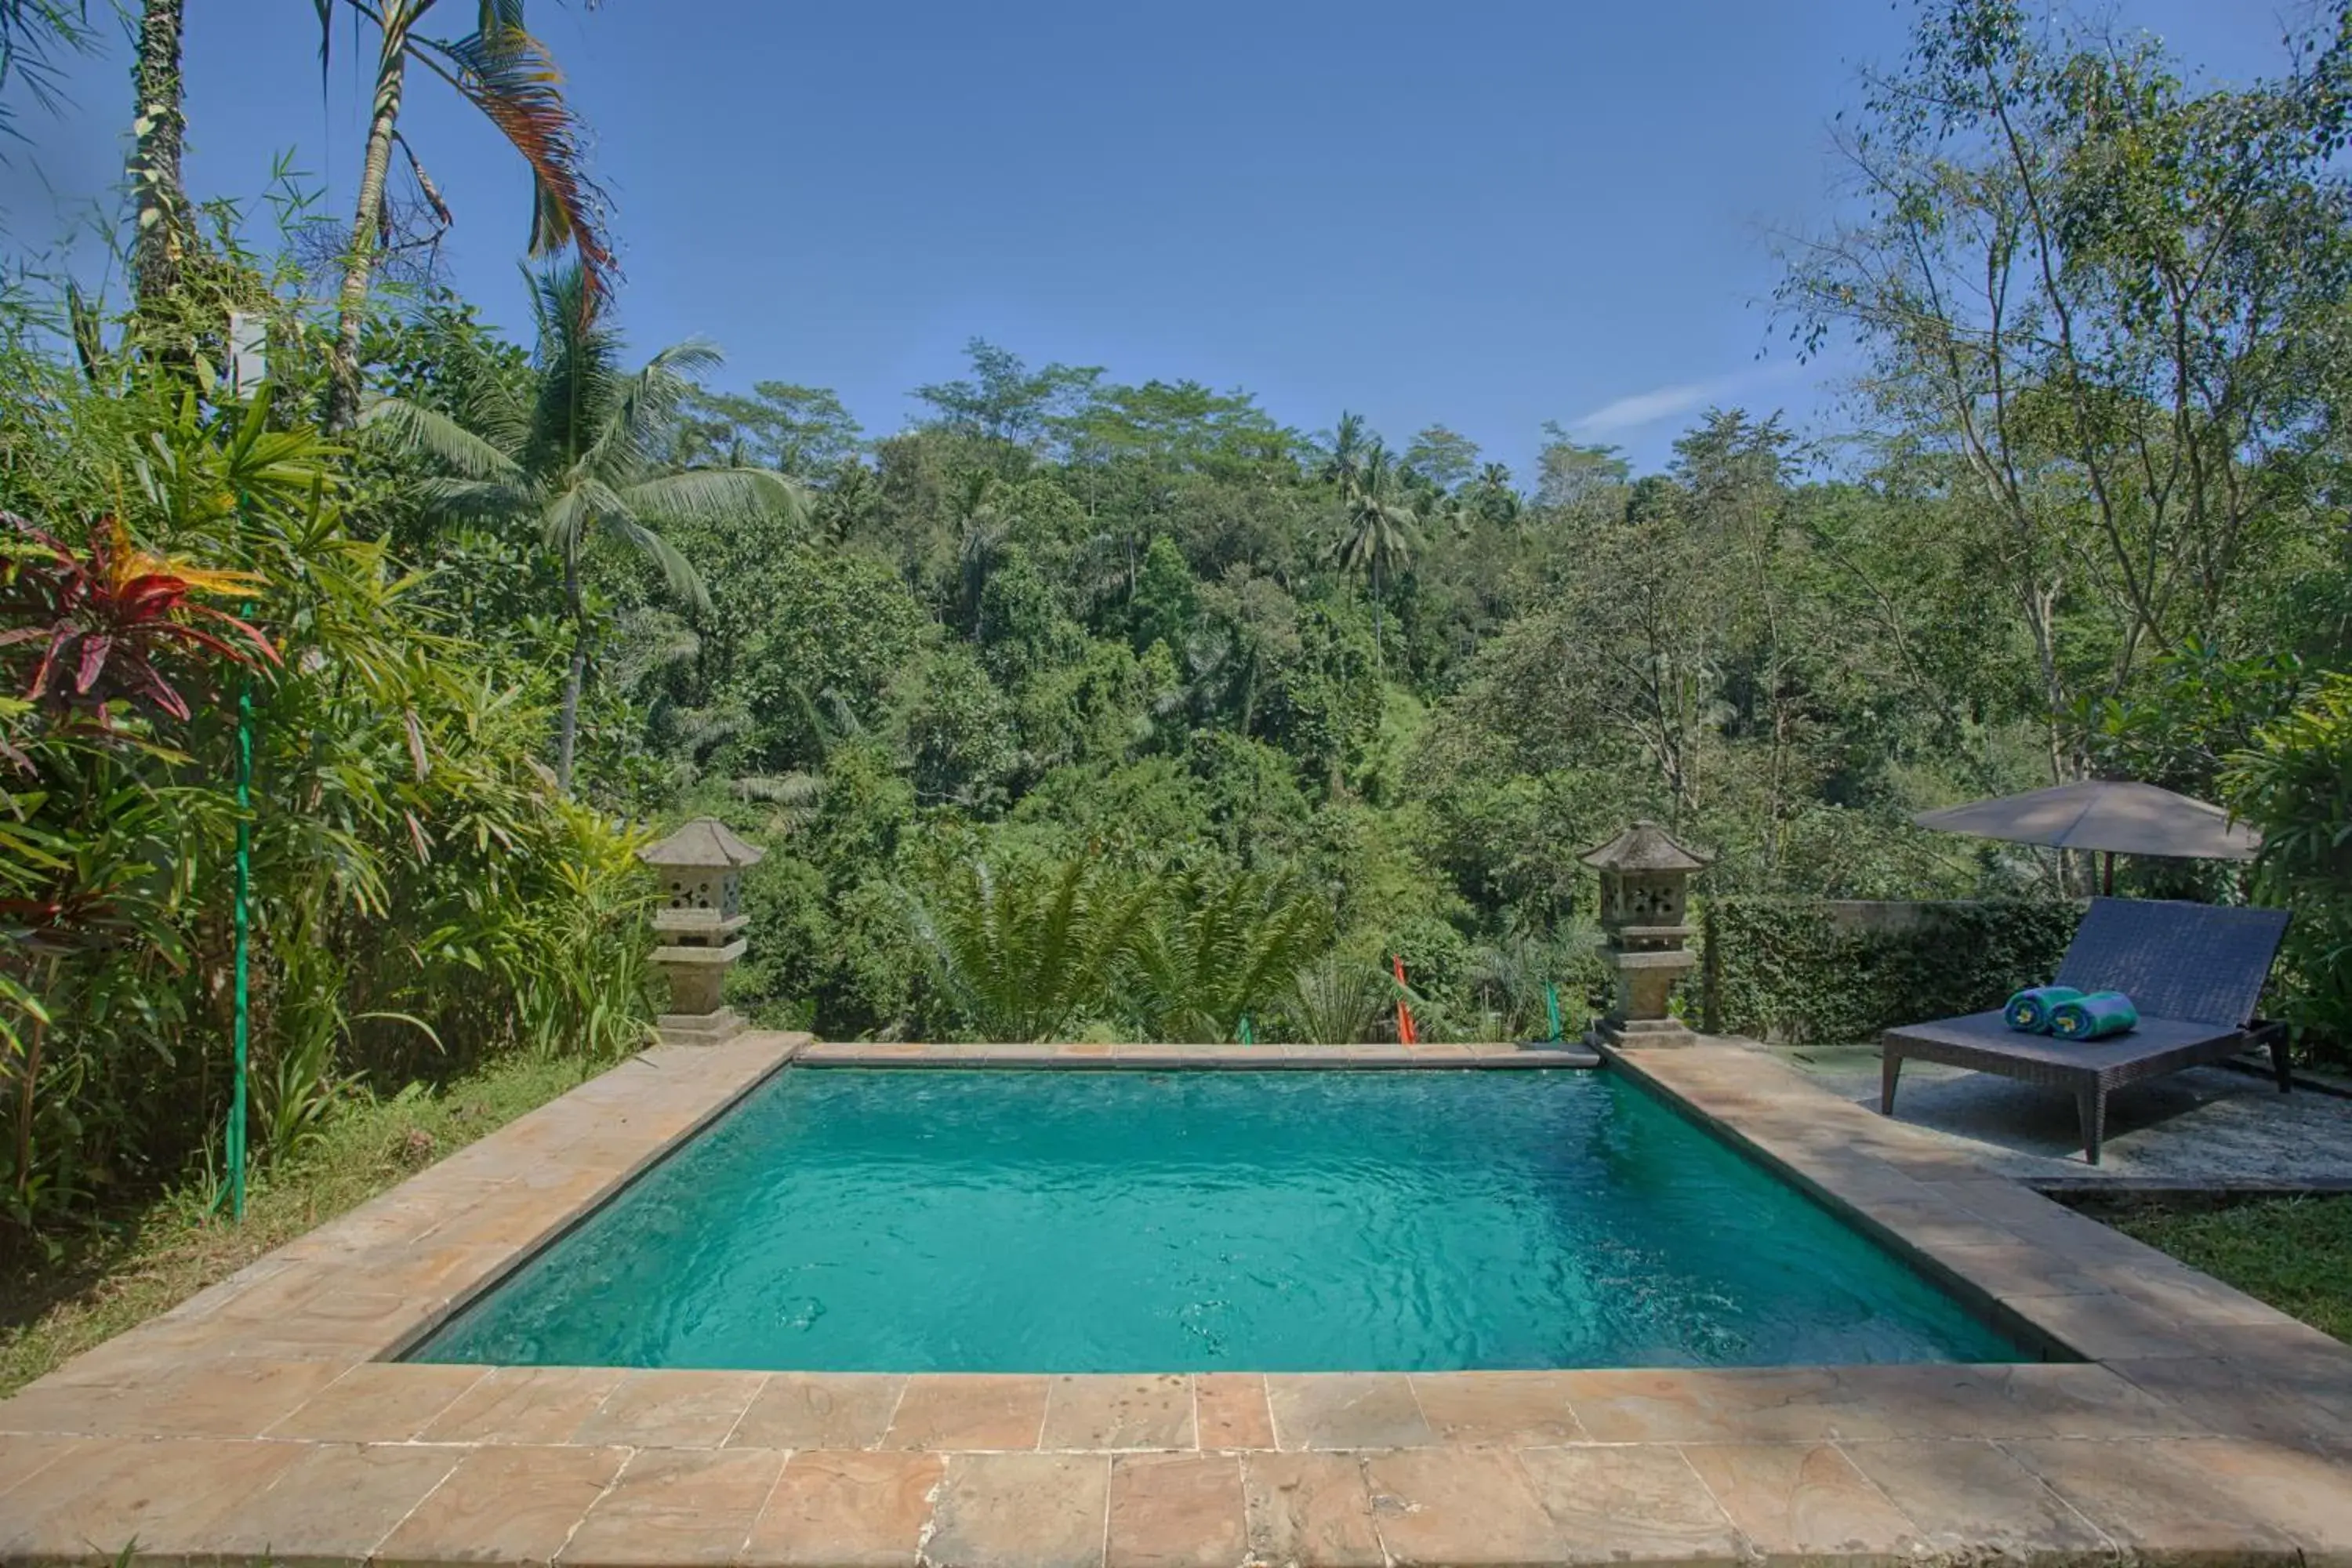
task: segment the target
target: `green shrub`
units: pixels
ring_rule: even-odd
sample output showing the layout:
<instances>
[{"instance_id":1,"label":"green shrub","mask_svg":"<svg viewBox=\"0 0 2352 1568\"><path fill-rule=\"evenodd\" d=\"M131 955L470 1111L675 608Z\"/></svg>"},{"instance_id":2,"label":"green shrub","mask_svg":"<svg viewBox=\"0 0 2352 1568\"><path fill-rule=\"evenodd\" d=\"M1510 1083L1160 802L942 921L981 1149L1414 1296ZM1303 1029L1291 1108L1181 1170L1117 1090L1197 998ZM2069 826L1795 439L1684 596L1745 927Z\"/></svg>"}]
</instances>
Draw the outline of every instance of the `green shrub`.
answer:
<instances>
[{"instance_id":1,"label":"green shrub","mask_svg":"<svg viewBox=\"0 0 2352 1568\"><path fill-rule=\"evenodd\" d=\"M1840 922L1825 900L1722 896L1706 901L1703 913L1702 1008L1706 1030L1808 1043L1867 1040L1887 1026L1993 1007L2013 991L2052 977L2080 919L2081 906L2065 901L2016 900L1923 905L1923 918L1908 929L1886 930Z\"/></svg>"},{"instance_id":2,"label":"green shrub","mask_svg":"<svg viewBox=\"0 0 2352 1568\"><path fill-rule=\"evenodd\" d=\"M2224 782L2232 807L2263 832L2265 845L2256 872L2262 897L2294 910L2278 975L2282 1014L2297 1026L2304 1047L2315 1056L2338 1061L2352 1051L2352 676L2334 675L2293 710L2257 731L2255 748L2234 756Z\"/></svg>"}]
</instances>

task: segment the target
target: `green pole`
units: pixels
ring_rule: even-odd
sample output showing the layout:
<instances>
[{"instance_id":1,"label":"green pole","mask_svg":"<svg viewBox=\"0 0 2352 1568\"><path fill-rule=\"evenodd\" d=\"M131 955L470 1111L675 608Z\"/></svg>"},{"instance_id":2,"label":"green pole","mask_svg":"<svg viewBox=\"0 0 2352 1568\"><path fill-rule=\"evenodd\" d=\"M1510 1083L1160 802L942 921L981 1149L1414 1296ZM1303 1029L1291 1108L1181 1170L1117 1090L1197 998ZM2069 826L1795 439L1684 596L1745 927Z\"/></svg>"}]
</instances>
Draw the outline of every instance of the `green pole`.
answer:
<instances>
[{"instance_id":1,"label":"green pole","mask_svg":"<svg viewBox=\"0 0 2352 1568\"><path fill-rule=\"evenodd\" d=\"M1549 1042L1558 1043L1562 1040L1562 1026L1556 984L1547 983L1545 991L1549 1026Z\"/></svg>"},{"instance_id":2,"label":"green pole","mask_svg":"<svg viewBox=\"0 0 2352 1568\"><path fill-rule=\"evenodd\" d=\"M236 796L238 812L235 856L233 1080L226 1147L233 1221L241 1224L246 1209L247 1076L249 1015L249 907L251 831L252 706L249 678L240 677L237 710Z\"/></svg>"},{"instance_id":3,"label":"green pole","mask_svg":"<svg viewBox=\"0 0 2352 1568\"><path fill-rule=\"evenodd\" d=\"M1240 1016L1238 1032L1239 1043L1245 1045L1255 1045L1254 1034L1249 1017L1244 1014Z\"/></svg>"}]
</instances>

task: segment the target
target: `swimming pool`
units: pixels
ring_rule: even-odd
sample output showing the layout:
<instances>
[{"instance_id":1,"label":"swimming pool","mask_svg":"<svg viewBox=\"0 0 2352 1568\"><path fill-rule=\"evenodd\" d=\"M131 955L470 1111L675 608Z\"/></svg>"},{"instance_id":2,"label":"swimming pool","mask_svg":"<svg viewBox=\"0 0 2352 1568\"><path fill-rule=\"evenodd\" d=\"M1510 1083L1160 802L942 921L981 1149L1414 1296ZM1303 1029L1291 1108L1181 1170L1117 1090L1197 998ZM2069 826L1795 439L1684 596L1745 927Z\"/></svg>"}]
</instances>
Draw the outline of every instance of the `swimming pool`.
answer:
<instances>
[{"instance_id":1,"label":"swimming pool","mask_svg":"<svg viewBox=\"0 0 2352 1568\"><path fill-rule=\"evenodd\" d=\"M1856 1230L1612 1071L1116 1072L788 1069L430 1337L410 1358L428 1362L895 1372L1372 1371L2038 1360Z\"/></svg>"}]
</instances>

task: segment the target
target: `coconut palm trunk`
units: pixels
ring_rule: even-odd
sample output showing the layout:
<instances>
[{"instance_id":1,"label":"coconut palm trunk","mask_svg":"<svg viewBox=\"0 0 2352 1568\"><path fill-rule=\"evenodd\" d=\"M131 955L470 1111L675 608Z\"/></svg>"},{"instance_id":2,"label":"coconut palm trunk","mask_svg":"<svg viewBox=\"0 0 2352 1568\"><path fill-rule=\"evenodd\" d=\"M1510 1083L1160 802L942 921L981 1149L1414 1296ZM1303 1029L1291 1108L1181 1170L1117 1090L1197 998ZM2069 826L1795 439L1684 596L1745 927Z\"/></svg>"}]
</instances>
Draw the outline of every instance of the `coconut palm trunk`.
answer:
<instances>
[{"instance_id":1,"label":"coconut palm trunk","mask_svg":"<svg viewBox=\"0 0 2352 1568\"><path fill-rule=\"evenodd\" d=\"M381 14L381 51L368 138L339 302L340 317L337 342L331 356L324 424L331 432L349 429L358 418L361 391L358 358L366 305L379 239L393 145L402 105L407 54L407 32L413 15L407 0L387 0Z\"/></svg>"},{"instance_id":2,"label":"coconut palm trunk","mask_svg":"<svg viewBox=\"0 0 2352 1568\"><path fill-rule=\"evenodd\" d=\"M142 311L152 310L177 282L185 229L186 201L181 175L184 133L183 72L183 0L144 0L133 66L135 104L134 147L129 173L134 195L136 230L132 247L135 302Z\"/></svg>"},{"instance_id":3,"label":"coconut palm trunk","mask_svg":"<svg viewBox=\"0 0 2352 1568\"><path fill-rule=\"evenodd\" d=\"M559 712L557 773L560 787L567 795L572 792L574 773L579 706L584 682L588 633L582 602L577 553L567 553L564 564L564 581L567 612L574 634Z\"/></svg>"}]
</instances>

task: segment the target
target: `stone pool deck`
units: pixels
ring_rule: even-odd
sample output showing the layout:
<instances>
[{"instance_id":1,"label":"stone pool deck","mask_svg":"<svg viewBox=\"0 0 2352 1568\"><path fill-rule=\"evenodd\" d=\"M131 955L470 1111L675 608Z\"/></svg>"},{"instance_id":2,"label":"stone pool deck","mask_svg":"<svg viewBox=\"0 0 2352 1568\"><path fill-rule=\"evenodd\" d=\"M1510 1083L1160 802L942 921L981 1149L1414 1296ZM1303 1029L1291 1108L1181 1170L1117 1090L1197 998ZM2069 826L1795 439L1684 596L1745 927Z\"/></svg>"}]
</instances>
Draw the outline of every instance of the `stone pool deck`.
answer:
<instances>
[{"instance_id":1,"label":"stone pool deck","mask_svg":"<svg viewBox=\"0 0 2352 1568\"><path fill-rule=\"evenodd\" d=\"M2352 1350L1992 1173L1944 1142L1837 1099L1762 1053L1726 1041L1612 1058L2010 1324L2081 1359L2033 1364L1407 1374L1050 1376L825 1374L419 1365L389 1360L800 1052L837 1062L856 1053L763 1033L716 1047L651 1050L0 1403L0 1562L178 1563L981 1565L2124 1563L2352 1564ZM1231 1054L1112 1049L1112 1065L1229 1067ZM1391 1065L1454 1068L1506 1060L1499 1047ZM1368 1057L1291 1050L1285 1062L1357 1068ZM911 1047L927 1065L971 1066L966 1054Z\"/></svg>"}]
</instances>

